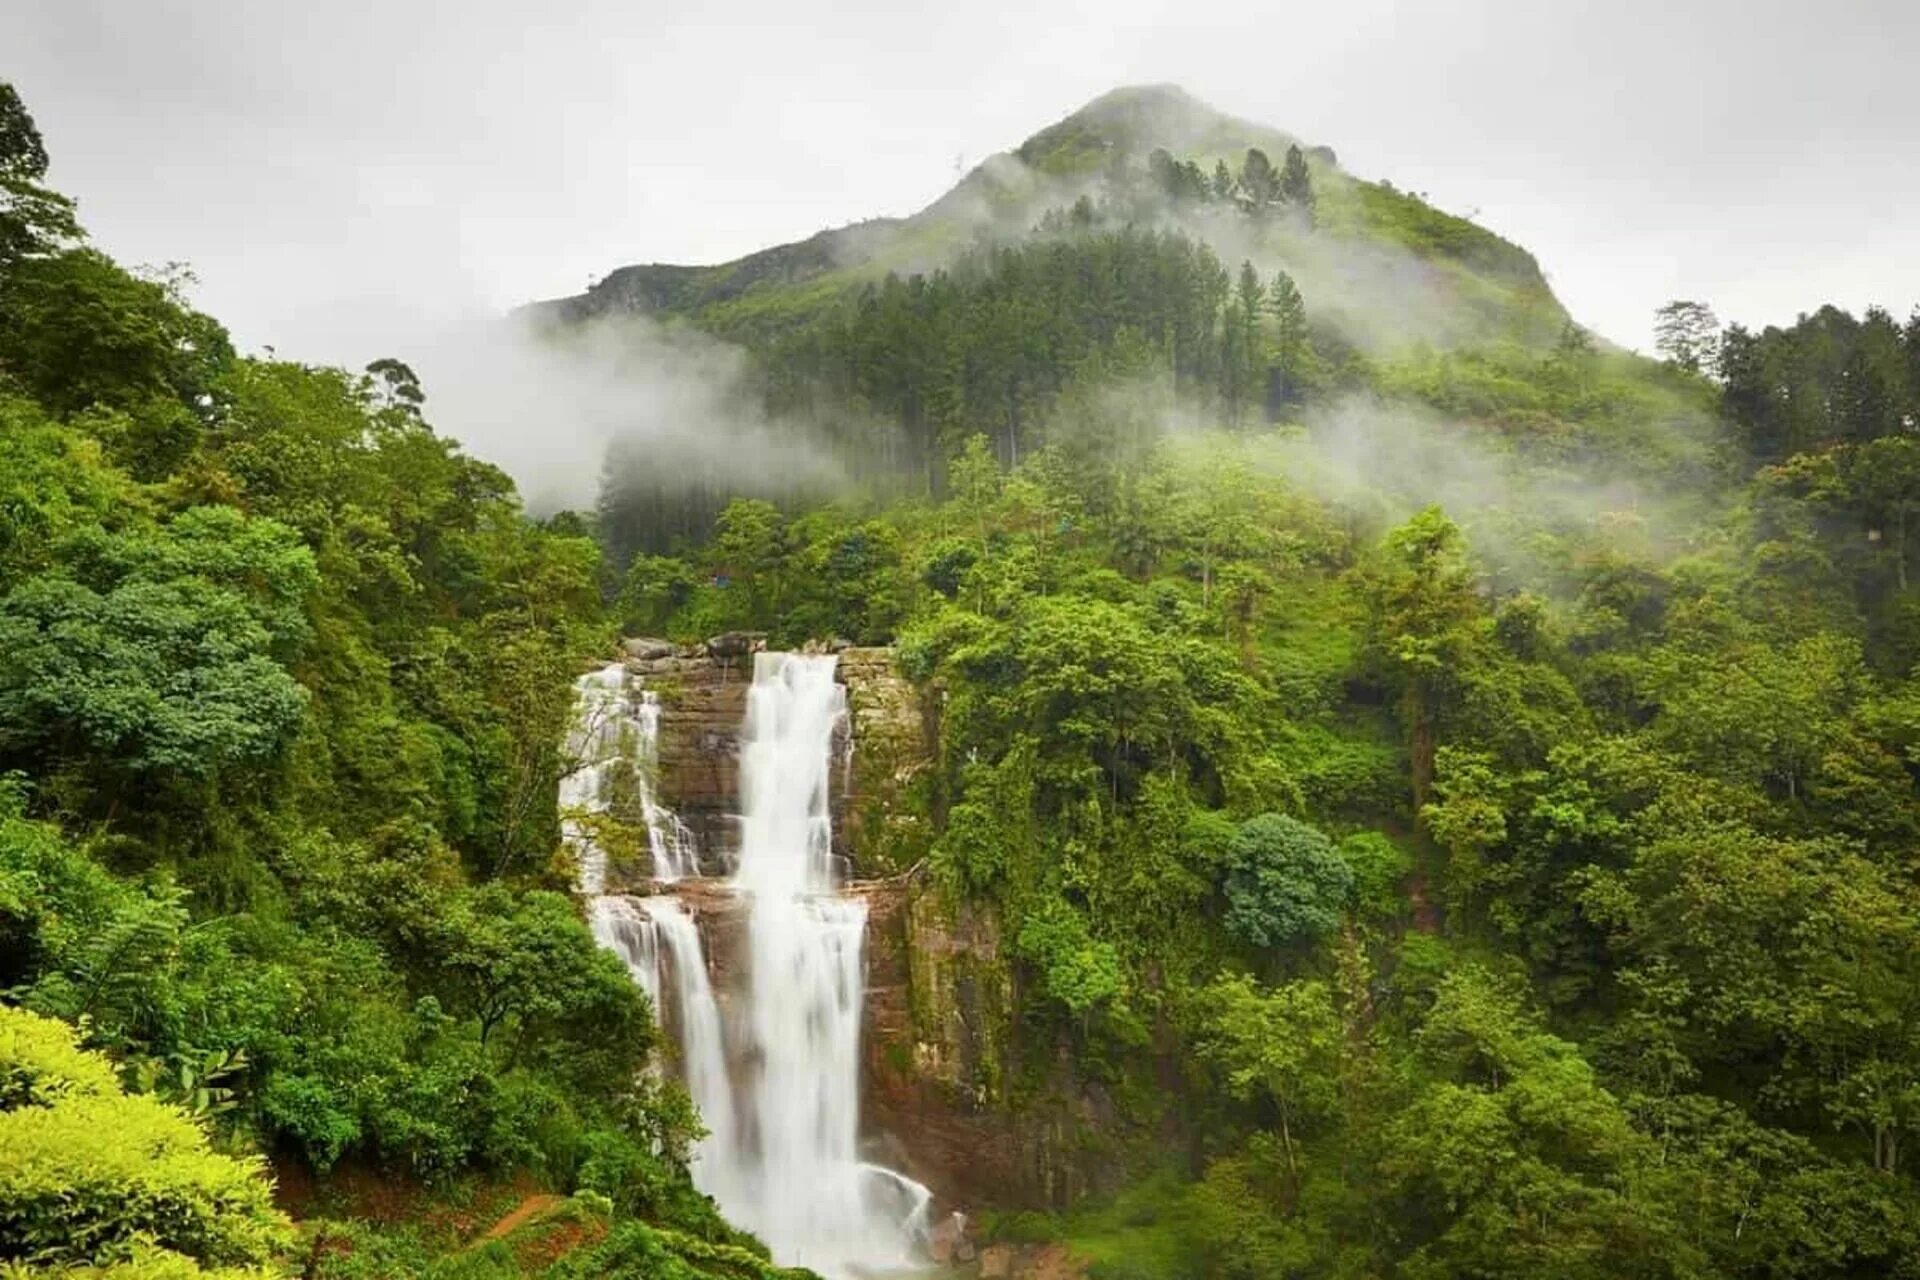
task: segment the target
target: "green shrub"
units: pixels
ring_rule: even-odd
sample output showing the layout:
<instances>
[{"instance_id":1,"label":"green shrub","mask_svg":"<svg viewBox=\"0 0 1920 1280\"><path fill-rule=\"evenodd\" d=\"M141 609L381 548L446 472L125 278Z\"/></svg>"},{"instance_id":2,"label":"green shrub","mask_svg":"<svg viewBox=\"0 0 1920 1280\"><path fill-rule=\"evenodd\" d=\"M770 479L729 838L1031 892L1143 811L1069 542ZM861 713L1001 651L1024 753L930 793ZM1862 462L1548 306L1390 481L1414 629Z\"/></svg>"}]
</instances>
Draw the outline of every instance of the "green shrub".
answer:
<instances>
[{"instance_id":1,"label":"green shrub","mask_svg":"<svg viewBox=\"0 0 1920 1280\"><path fill-rule=\"evenodd\" d=\"M1362 915L1384 920L1396 919L1405 910L1406 902L1400 885L1412 867L1412 855L1385 834L1375 831L1361 831L1342 838L1338 852L1352 872L1352 900Z\"/></svg>"},{"instance_id":2,"label":"green shrub","mask_svg":"<svg viewBox=\"0 0 1920 1280\"><path fill-rule=\"evenodd\" d=\"M124 1095L115 1085L106 1059L79 1051L76 1033L55 1021L20 1009L0 1007L0 1081L5 1081L6 1109L0 1112L0 1258L46 1265L97 1265L132 1260L141 1246L156 1246L211 1265L264 1264L287 1239L287 1221L274 1207L260 1161L218 1155L186 1112L148 1097ZM173 1264L162 1259L147 1274L164 1275Z\"/></svg>"}]
</instances>

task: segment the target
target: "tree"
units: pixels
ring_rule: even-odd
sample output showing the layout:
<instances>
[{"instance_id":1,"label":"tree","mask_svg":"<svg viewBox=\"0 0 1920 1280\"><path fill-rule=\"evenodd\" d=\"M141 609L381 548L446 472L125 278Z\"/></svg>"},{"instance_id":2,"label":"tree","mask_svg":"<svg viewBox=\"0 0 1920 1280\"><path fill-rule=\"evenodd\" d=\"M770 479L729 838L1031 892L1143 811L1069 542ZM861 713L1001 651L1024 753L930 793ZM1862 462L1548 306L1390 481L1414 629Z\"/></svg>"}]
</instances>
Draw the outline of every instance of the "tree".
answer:
<instances>
[{"instance_id":1,"label":"tree","mask_svg":"<svg viewBox=\"0 0 1920 1280\"><path fill-rule=\"evenodd\" d=\"M1285 270L1279 270L1267 292L1267 304L1275 323L1273 352L1281 382L1276 398L1279 403L1293 403L1299 400L1308 349L1307 315L1304 301L1292 277Z\"/></svg>"},{"instance_id":2,"label":"tree","mask_svg":"<svg viewBox=\"0 0 1920 1280\"><path fill-rule=\"evenodd\" d=\"M1552 1274L1595 1280L1616 1276L1681 1277L1702 1272L1697 1246L1681 1235L1653 1180L1659 1153L1618 1100L1604 1088L1576 1046L1540 1030L1523 1007L1517 985L1473 966L1444 976L1415 1039L1427 1080L1389 1124L1379 1170L1411 1274L1520 1277Z\"/></svg>"},{"instance_id":3,"label":"tree","mask_svg":"<svg viewBox=\"0 0 1920 1280\"><path fill-rule=\"evenodd\" d=\"M1297 1137L1303 1126L1330 1113L1336 1105L1342 1027L1327 984L1317 981L1301 981L1264 991L1244 974L1217 978L1204 994L1207 1022L1201 1043L1202 1055L1225 1072L1229 1089L1237 1098L1269 1100L1276 1113L1288 1172L1298 1179Z\"/></svg>"},{"instance_id":4,"label":"tree","mask_svg":"<svg viewBox=\"0 0 1920 1280\"><path fill-rule=\"evenodd\" d=\"M1113 945L1092 938L1083 915L1063 900L1055 899L1027 915L1014 942L1018 954L1037 968L1044 991L1077 1018L1085 1019L1123 994L1125 987L1124 973Z\"/></svg>"},{"instance_id":5,"label":"tree","mask_svg":"<svg viewBox=\"0 0 1920 1280\"><path fill-rule=\"evenodd\" d=\"M72 201L39 185L50 163L37 127L11 82L0 81L0 278L21 259L48 252L57 245L80 237Z\"/></svg>"},{"instance_id":6,"label":"tree","mask_svg":"<svg viewBox=\"0 0 1920 1280\"><path fill-rule=\"evenodd\" d=\"M1248 405L1258 402L1258 390L1266 364L1263 336L1260 326L1265 290L1250 262L1243 262L1230 312L1225 374L1225 389L1229 421L1239 424Z\"/></svg>"},{"instance_id":7,"label":"tree","mask_svg":"<svg viewBox=\"0 0 1920 1280\"><path fill-rule=\"evenodd\" d=\"M367 374L378 381L389 408L415 419L420 417L426 399L418 377L410 366L395 358L388 357L375 360L366 367Z\"/></svg>"},{"instance_id":8,"label":"tree","mask_svg":"<svg viewBox=\"0 0 1920 1280\"><path fill-rule=\"evenodd\" d=\"M1223 202L1231 197L1234 185L1233 175L1222 158L1216 161L1212 177L1212 195L1215 200Z\"/></svg>"},{"instance_id":9,"label":"tree","mask_svg":"<svg viewBox=\"0 0 1920 1280\"><path fill-rule=\"evenodd\" d=\"M1292 817L1268 812L1250 820L1238 830L1227 850L1223 886L1228 905L1225 922L1229 932L1255 947L1280 947L1317 940L1336 928L1353 889L1353 870L1324 833Z\"/></svg>"},{"instance_id":10,"label":"tree","mask_svg":"<svg viewBox=\"0 0 1920 1280\"><path fill-rule=\"evenodd\" d=\"M952 505L968 526L968 532L976 537L983 548L988 538L988 517L1002 490L1004 477L1000 464L994 456L990 440L982 433L969 437L962 451L950 461L948 472L948 487L953 499Z\"/></svg>"},{"instance_id":11,"label":"tree","mask_svg":"<svg viewBox=\"0 0 1920 1280\"><path fill-rule=\"evenodd\" d=\"M1690 373L1707 373L1717 369L1721 339L1719 322L1707 304L1693 301L1677 300L1666 304L1656 311L1655 347L1672 364Z\"/></svg>"},{"instance_id":12,"label":"tree","mask_svg":"<svg viewBox=\"0 0 1920 1280\"><path fill-rule=\"evenodd\" d=\"M660 636L666 633L670 620L691 598L696 585L695 572L683 561L676 558L643 554L635 555L630 563L615 604L619 623L625 635Z\"/></svg>"},{"instance_id":13,"label":"tree","mask_svg":"<svg viewBox=\"0 0 1920 1280\"><path fill-rule=\"evenodd\" d=\"M45 752L47 759L84 762L99 774L212 776L228 766L265 760L289 740L306 703L299 685L267 655L270 638L233 595L192 582L131 582L101 594L70 580L39 579L9 594L0 604L0 720L0 750Z\"/></svg>"},{"instance_id":14,"label":"tree","mask_svg":"<svg viewBox=\"0 0 1920 1280\"><path fill-rule=\"evenodd\" d=\"M764 628L776 619L781 598L781 573L787 553L783 519L775 506L763 500L739 498L729 503L717 519L707 558L714 586L739 601L737 606L723 611L722 616L736 625Z\"/></svg>"},{"instance_id":15,"label":"tree","mask_svg":"<svg viewBox=\"0 0 1920 1280\"><path fill-rule=\"evenodd\" d=\"M1240 187L1246 198L1255 209L1262 208L1280 197L1280 180L1268 156L1259 148L1250 148L1246 154L1240 176Z\"/></svg>"},{"instance_id":16,"label":"tree","mask_svg":"<svg viewBox=\"0 0 1920 1280\"><path fill-rule=\"evenodd\" d=\"M1613 931L1613 946L1641 981L1627 987L1643 1008L1654 976L1676 986L1676 1045L1690 1059L1748 1073L1774 1107L1807 1106L1857 1135L1860 1153L1884 1172L1898 1170L1906 1143L1920 1128L1920 1047L1911 1034L1920 1009L1920 904L1903 878L1833 840L1780 839L1730 825L1665 832L1636 853L1632 867L1618 880L1597 880L1588 902Z\"/></svg>"},{"instance_id":17,"label":"tree","mask_svg":"<svg viewBox=\"0 0 1920 1280\"><path fill-rule=\"evenodd\" d=\"M98 405L138 414L162 412L204 422L219 403L221 377L234 355L223 327L183 303L181 276L137 277L95 250L71 249L27 258L0 272L0 362L30 394L56 413L69 413Z\"/></svg>"},{"instance_id":18,"label":"tree","mask_svg":"<svg viewBox=\"0 0 1920 1280\"><path fill-rule=\"evenodd\" d=\"M458 894L433 916L435 964L454 977L455 1008L477 1019L483 1045L501 1030L512 1033L506 1051L513 1059L567 1052L564 1042L600 1036L619 1059L629 1060L649 1042L642 1006L631 978L619 960L595 944L566 897L549 891L515 895L499 884L488 884Z\"/></svg>"},{"instance_id":19,"label":"tree","mask_svg":"<svg viewBox=\"0 0 1920 1280\"><path fill-rule=\"evenodd\" d=\"M1871 306L1853 334L1834 399L1833 412L1836 436L1850 441L1866 442L1901 433L1908 404L1908 353L1904 350L1901 331L1885 310Z\"/></svg>"},{"instance_id":20,"label":"tree","mask_svg":"<svg viewBox=\"0 0 1920 1280\"><path fill-rule=\"evenodd\" d=\"M1464 540L1457 526L1436 507L1425 510L1389 534L1370 586L1372 621L1371 648L1400 697L1402 719L1409 736L1415 811L1425 803L1433 774L1434 753L1438 745L1438 719L1474 644L1478 604Z\"/></svg>"},{"instance_id":21,"label":"tree","mask_svg":"<svg viewBox=\"0 0 1920 1280\"><path fill-rule=\"evenodd\" d=\"M1898 589L1904 593L1909 587L1909 564L1913 535L1920 530L1920 440L1908 434L1882 436L1859 447L1843 465L1862 514L1872 523L1869 533L1882 533L1888 557L1892 560Z\"/></svg>"},{"instance_id":22,"label":"tree","mask_svg":"<svg viewBox=\"0 0 1920 1280\"><path fill-rule=\"evenodd\" d=\"M1284 167L1277 182L1277 197L1309 225L1314 221L1316 204L1310 172L1304 155L1298 145L1290 145L1285 158Z\"/></svg>"},{"instance_id":23,"label":"tree","mask_svg":"<svg viewBox=\"0 0 1920 1280\"><path fill-rule=\"evenodd\" d=\"M1858 642L1827 631L1811 635L1787 647L1769 643L1731 644L1710 653L1663 652L1655 657L1653 673L1663 704L1655 729L1662 739L1689 753L1702 773L1760 786L1776 786L1787 799L1797 799L1824 756L1844 731L1843 713L1851 692L1864 677Z\"/></svg>"}]
</instances>

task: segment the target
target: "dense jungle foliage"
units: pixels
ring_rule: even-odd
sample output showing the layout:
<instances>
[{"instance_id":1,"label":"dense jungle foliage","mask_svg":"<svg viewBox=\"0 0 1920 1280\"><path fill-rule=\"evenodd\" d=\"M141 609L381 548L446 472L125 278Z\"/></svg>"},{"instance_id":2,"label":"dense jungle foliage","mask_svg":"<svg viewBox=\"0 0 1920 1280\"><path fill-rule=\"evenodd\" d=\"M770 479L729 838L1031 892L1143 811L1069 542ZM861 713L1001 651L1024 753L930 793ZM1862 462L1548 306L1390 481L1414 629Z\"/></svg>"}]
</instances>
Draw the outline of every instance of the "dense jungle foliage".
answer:
<instances>
[{"instance_id":1,"label":"dense jungle foliage","mask_svg":"<svg viewBox=\"0 0 1920 1280\"><path fill-rule=\"evenodd\" d=\"M969 249L938 272L748 291L692 318L747 344L772 411L856 423L896 481L806 505L703 493L691 519L638 458L610 468L601 510L530 522L503 476L431 432L418 382L392 361L357 376L238 355L171 278L140 276L83 247L22 107L0 92L0 769L0 1103L0 1151L24 1151L0 1220L0 1260L148 1277L206 1274L762 1277L768 1265L690 1190L683 1159L696 1119L645 1071L658 1032L622 966L594 950L553 859L568 677L622 633L890 643L938 716L938 759L914 791L925 840L892 847L898 870L920 865L951 907L997 918L1018 1000L980 1097L1087 1143L1110 1179L1076 1204L1004 1207L986 1225L1001 1240L1068 1239L1106 1280L1314 1277L1837 1277L1920 1274L1920 793L1920 603L1906 523L1920 486L1920 322L1824 309L1785 329L1724 331L1696 304L1668 309L1661 363L1605 348L1565 320L1522 252L1391 189L1355 185L1307 153L1151 155L1100 197L1059 206L1022 243ZM447 1250L432 1228L278 1216L258 1192L256 1154L293 1182L330 1170L422 1182L448 1202L511 1174L572 1195L550 1229L580 1248ZM1384 341L1315 252L1357 242L1390 247L1427 306L1451 299L1470 322ZM168 1145L153 1171L127 1161L136 1123ZM1051 155L1093 154L1072 129L1040 135ZM1188 222L1140 217L1141 191ZM1222 260L1215 219L1248 251Z\"/></svg>"},{"instance_id":2,"label":"dense jungle foliage","mask_svg":"<svg viewBox=\"0 0 1920 1280\"><path fill-rule=\"evenodd\" d=\"M0 84L0 998L0 1267L103 1267L115 1277L274 1274L296 1239L271 1207L254 1152L295 1174L355 1168L446 1190L518 1172L561 1191L582 1191L607 1259L579 1275L759 1276L767 1268L753 1253L702 1263L742 1244L689 1185L683 1159L696 1124L683 1098L645 1074L658 1033L624 966L594 945L555 865L555 793L574 671L608 640L592 542L529 523L506 477L427 428L413 375L389 361L360 376L236 354L221 327L183 301L181 277L130 272L83 244L71 203L41 185L47 156L14 90ZM421 1275L430 1254L417 1251L381 1271L355 1256L355 1226L307 1223L307 1275ZM497 1258L463 1261L459 1275L522 1274Z\"/></svg>"}]
</instances>

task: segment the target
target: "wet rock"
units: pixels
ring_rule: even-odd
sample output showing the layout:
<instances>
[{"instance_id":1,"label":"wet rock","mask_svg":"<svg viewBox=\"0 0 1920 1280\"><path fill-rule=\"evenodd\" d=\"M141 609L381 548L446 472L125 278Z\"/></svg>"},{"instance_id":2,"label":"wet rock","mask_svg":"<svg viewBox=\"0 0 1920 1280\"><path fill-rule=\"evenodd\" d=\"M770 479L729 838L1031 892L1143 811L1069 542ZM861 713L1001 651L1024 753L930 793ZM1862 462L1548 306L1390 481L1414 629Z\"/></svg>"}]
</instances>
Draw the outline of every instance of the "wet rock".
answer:
<instances>
[{"instance_id":1,"label":"wet rock","mask_svg":"<svg viewBox=\"0 0 1920 1280\"><path fill-rule=\"evenodd\" d=\"M723 659L736 659L759 651L765 648L766 633L736 631L723 633L708 639L705 643L706 653L711 657Z\"/></svg>"},{"instance_id":2,"label":"wet rock","mask_svg":"<svg viewBox=\"0 0 1920 1280\"><path fill-rule=\"evenodd\" d=\"M838 652L838 675L848 692L852 748L851 766L836 833L863 876L881 876L904 871L925 857L931 838L930 823L911 801L912 784L930 767L938 732L916 688L897 669L891 648L852 646Z\"/></svg>"},{"instance_id":3,"label":"wet rock","mask_svg":"<svg viewBox=\"0 0 1920 1280\"><path fill-rule=\"evenodd\" d=\"M725 661L705 655L676 656L634 665L643 686L659 698L658 797L693 832L706 874L724 874L737 850L737 824L732 814L738 803L739 732L746 709L749 680Z\"/></svg>"},{"instance_id":4,"label":"wet rock","mask_svg":"<svg viewBox=\"0 0 1920 1280\"><path fill-rule=\"evenodd\" d=\"M867 1017L863 1039L863 1117L876 1138L876 1155L932 1189L943 1203L1001 1204L1039 1201L1029 1136L1011 1122L996 1089L1003 1049L995 1037L1012 999L1008 975L999 955L998 931L992 915L965 907L951 908L918 875L856 885L867 904Z\"/></svg>"},{"instance_id":5,"label":"wet rock","mask_svg":"<svg viewBox=\"0 0 1920 1280\"><path fill-rule=\"evenodd\" d=\"M678 649L645 637L626 641L628 669L660 699L659 797L695 834L707 874L724 874L737 847L737 831L732 811L736 804L739 737L751 678L744 659L765 647L762 633L729 631L695 647ZM838 677L848 693L850 756L833 775L835 851L848 861L851 876L870 878L905 869L923 856L930 834L925 820L906 803L906 791L931 760L931 726L922 715L917 690L895 670L890 648L848 647L839 650Z\"/></svg>"},{"instance_id":6,"label":"wet rock","mask_svg":"<svg viewBox=\"0 0 1920 1280\"><path fill-rule=\"evenodd\" d=\"M622 648L628 660L644 662L675 657L679 652L679 647L664 639L648 637L625 638L622 642Z\"/></svg>"},{"instance_id":7,"label":"wet rock","mask_svg":"<svg viewBox=\"0 0 1920 1280\"><path fill-rule=\"evenodd\" d=\"M972 1260L973 1250L967 1238L965 1215L955 1210L935 1225L928 1234L927 1250L931 1260L941 1265Z\"/></svg>"}]
</instances>

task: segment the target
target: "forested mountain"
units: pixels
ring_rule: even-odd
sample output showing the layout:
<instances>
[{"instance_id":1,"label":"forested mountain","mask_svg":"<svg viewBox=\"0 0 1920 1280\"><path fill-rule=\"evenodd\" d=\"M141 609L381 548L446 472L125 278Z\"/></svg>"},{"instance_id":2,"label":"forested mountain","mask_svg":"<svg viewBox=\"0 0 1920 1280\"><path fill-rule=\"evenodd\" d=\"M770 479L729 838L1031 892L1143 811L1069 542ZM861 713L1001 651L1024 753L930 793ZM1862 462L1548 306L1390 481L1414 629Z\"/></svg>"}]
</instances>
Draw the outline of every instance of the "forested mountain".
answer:
<instances>
[{"instance_id":1,"label":"forested mountain","mask_svg":"<svg viewBox=\"0 0 1920 1280\"><path fill-rule=\"evenodd\" d=\"M1059 1242L1102 1280L1315 1277L1835 1277L1920 1275L1920 679L1920 587L1908 519L1920 496L1920 321L1820 308L1789 328L1723 329L1699 303L1665 310L1659 361L1612 349L1572 323L1526 252L1297 142L1164 89L1118 90L985 165L929 209L708 268L634 267L526 316L546 344L660 325L737 345L765 419L844 464L836 490L667 473L639 447L613 449L598 510L529 520L506 477L432 430L430 393L397 361L354 374L241 355L173 280L131 273L85 245L18 98L0 88L0 1219L0 1261L130 1275L762 1277L774 1268L692 1188L685 1163L698 1121L663 1071L648 1001L583 926L556 848L570 680L623 633L692 642L726 631L887 646L921 700L934 758L905 785L869 873L927 885L929 910L999 941L982 974L967 1104L1048 1137L1056 1195L972 1206L981 1243ZM569 1197L539 1242L459 1248L458 1213L490 1219L503 1185ZM261 1193L266 1157L298 1226Z\"/></svg>"}]
</instances>

